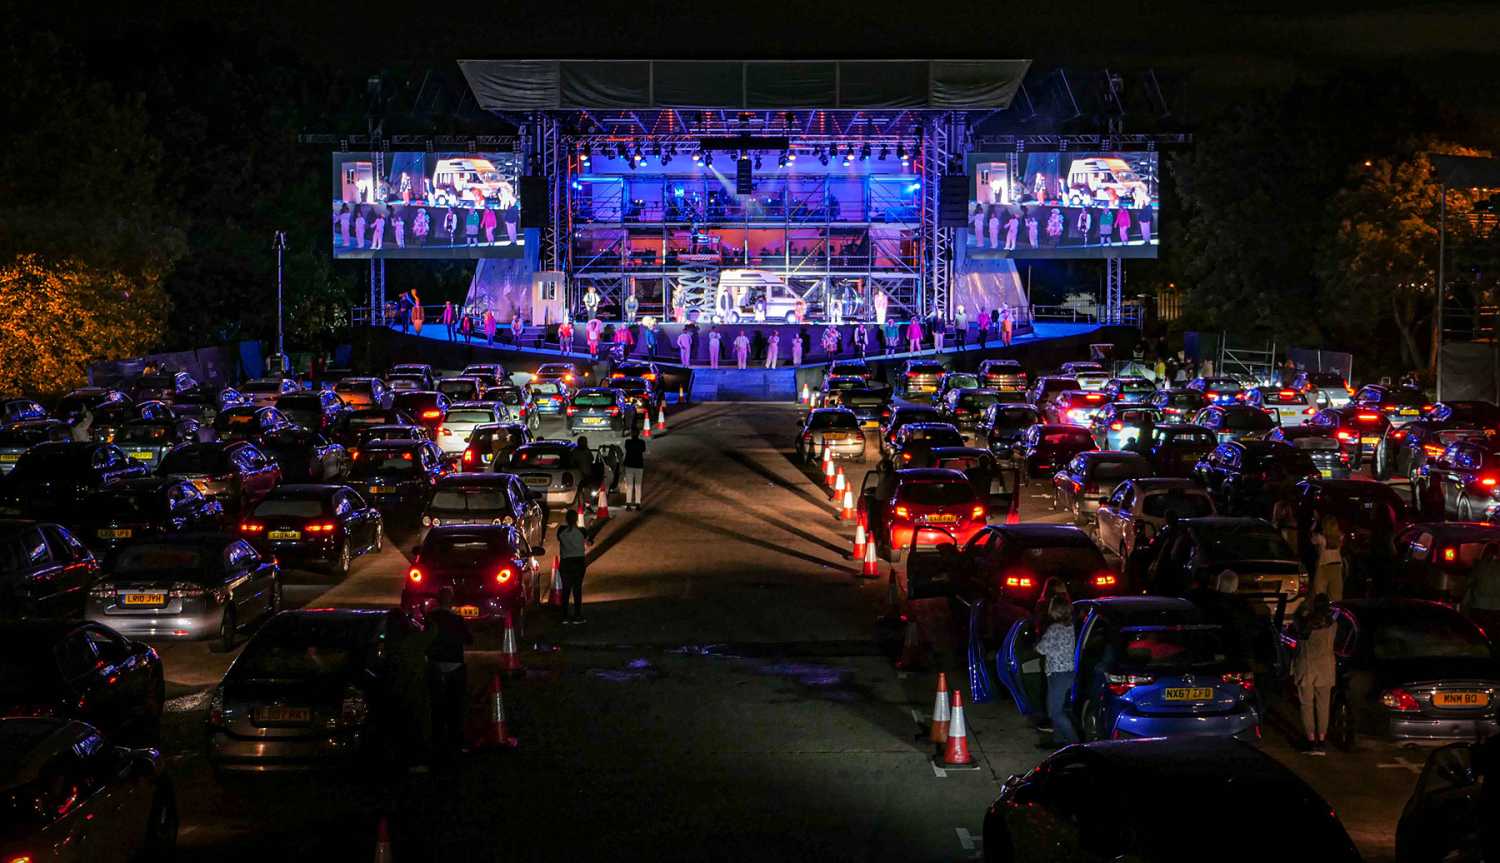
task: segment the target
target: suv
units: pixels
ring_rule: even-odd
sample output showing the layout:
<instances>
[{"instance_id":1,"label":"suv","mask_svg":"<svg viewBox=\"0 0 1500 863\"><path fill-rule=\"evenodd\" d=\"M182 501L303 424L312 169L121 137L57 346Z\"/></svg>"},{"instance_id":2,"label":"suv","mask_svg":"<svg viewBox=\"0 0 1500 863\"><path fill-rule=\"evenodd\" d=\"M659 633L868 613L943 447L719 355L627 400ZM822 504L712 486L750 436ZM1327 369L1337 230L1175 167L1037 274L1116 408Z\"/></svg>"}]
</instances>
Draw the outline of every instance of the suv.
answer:
<instances>
[{"instance_id":1,"label":"suv","mask_svg":"<svg viewBox=\"0 0 1500 863\"><path fill-rule=\"evenodd\" d=\"M1297 374L1290 386L1307 394L1312 403L1320 407L1342 407L1350 402L1353 392L1342 374L1330 371L1304 371Z\"/></svg>"}]
</instances>

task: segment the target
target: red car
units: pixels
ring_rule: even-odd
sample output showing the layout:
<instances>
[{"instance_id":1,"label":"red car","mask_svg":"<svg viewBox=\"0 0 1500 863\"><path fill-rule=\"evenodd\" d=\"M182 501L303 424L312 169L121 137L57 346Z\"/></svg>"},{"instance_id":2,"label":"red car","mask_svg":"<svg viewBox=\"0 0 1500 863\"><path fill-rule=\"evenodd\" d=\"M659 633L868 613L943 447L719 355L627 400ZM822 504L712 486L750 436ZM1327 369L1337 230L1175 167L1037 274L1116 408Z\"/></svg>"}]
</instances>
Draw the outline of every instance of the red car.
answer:
<instances>
[{"instance_id":1,"label":"red car","mask_svg":"<svg viewBox=\"0 0 1500 863\"><path fill-rule=\"evenodd\" d=\"M987 523L988 507L965 474L956 470L936 468L920 468L894 471L873 471L867 474L860 495L859 508L879 554L892 562L899 561L906 550L913 547L914 531L916 548L934 548L942 542L955 541L960 548ZM928 526L942 529L925 531Z\"/></svg>"},{"instance_id":2,"label":"red car","mask_svg":"<svg viewBox=\"0 0 1500 863\"><path fill-rule=\"evenodd\" d=\"M1015 460L1021 464L1023 482L1033 478L1050 479L1053 473L1079 453L1098 449L1090 429L1081 426L1046 424L1036 424L1027 429L1017 447Z\"/></svg>"},{"instance_id":3,"label":"red car","mask_svg":"<svg viewBox=\"0 0 1500 863\"><path fill-rule=\"evenodd\" d=\"M431 439L436 440L447 414L450 402L446 396L439 392L427 390L428 391L408 391L397 393L392 407L413 417L417 423L425 429Z\"/></svg>"}]
</instances>

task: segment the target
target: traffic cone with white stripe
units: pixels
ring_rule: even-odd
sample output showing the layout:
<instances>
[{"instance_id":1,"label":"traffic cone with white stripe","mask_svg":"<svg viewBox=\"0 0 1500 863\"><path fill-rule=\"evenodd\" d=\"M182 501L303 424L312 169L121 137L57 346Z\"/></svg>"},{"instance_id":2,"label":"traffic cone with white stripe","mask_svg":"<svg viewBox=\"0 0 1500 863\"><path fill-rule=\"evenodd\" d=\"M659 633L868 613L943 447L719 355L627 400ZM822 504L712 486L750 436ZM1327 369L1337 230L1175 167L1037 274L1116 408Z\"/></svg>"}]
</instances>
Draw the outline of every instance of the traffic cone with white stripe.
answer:
<instances>
[{"instance_id":1,"label":"traffic cone with white stripe","mask_svg":"<svg viewBox=\"0 0 1500 863\"><path fill-rule=\"evenodd\" d=\"M514 612L506 609L504 621L504 628L499 666L500 670L507 672L521 672L523 668L519 653L514 625Z\"/></svg>"},{"instance_id":2,"label":"traffic cone with white stripe","mask_svg":"<svg viewBox=\"0 0 1500 863\"><path fill-rule=\"evenodd\" d=\"M875 544L873 540L866 542L862 563L861 576L865 578L879 578L879 566Z\"/></svg>"},{"instance_id":3,"label":"traffic cone with white stripe","mask_svg":"<svg viewBox=\"0 0 1500 863\"><path fill-rule=\"evenodd\" d=\"M933 711L929 732L929 738L932 743L940 745L946 744L948 736L951 717L948 688L945 673L939 672Z\"/></svg>"},{"instance_id":4,"label":"traffic cone with white stripe","mask_svg":"<svg viewBox=\"0 0 1500 863\"><path fill-rule=\"evenodd\" d=\"M808 384L804 383L800 393L799 402L802 404L810 406L810 390Z\"/></svg>"},{"instance_id":5,"label":"traffic cone with white stripe","mask_svg":"<svg viewBox=\"0 0 1500 863\"><path fill-rule=\"evenodd\" d=\"M664 409L664 405L658 407L656 431L659 433L664 433L667 429L665 414Z\"/></svg>"},{"instance_id":6,"label":"traffic cone with white stripe","mask_svg":"<svg viewBox=\"0 0 1500 863\"><path fill-rule=\"evenodd\" d=\"M503 747L515 748L519 741L508 732L503 696L501 676L499 672L495 672L492 676L489 692L489 713L484 726L475 744L475 748Z\"/></svg>"},{"instance_id":7,"label":"traffic cone with white stripe","mask_svg":"<svg viewBox=\"0 0 1500 863\"><path fill-rule=\"evenodd\" d=\"M863 563L865 556L865 550L867 543L867 538L863 521L861 520L856 522L856 530L854 535L853 550L850 559Z\"/></svg>"},{"instance_id":8,"label":"traffic cone with white stripe","mask_svg":"<svg viewBox=\"0 0 1500 863\"><path fill-rule=\"evenodd\" d=\"M375 863L391 863L393 856L387 817L382 815L378 819L374 858Z\"/></svg>"},{"instance_id":9,"label":"traffic cone with white stripe","mask_svg":"<svg viewBox=\"0 0 1500 863\"><path fill-rule=\"evenodd\" d=\"M551 572L551 583L550 604L556 607L562 607L564 603L563 592L563 586L560 574L560 565L559 558L555 555Z\"/></svg>"},{"instance_id":10,"label":"traffic cone with white stripe","mask_svg":"<svg viewBox=\"0 0 1500 863\"><path fill-rule=\"evenodd\" d=\"M642 422L642 438L649 441L652 437L652 424L648 411Z\"/></svg>"},{"instance_id":11,"label":"traffic cone with white stripe","mask_svg":"<svg viewBox=\"0 0 1500 863\"><path fill-rule=\"evenodd\" d=\"M830 449L825 446L823 463L824 481L826 487L832 489L834 483L835 473L835 468Z\"/></svg>"},{"instance_id":12,"label":"traffic cone with white stripe","mask_svg":"<svg viewBox=\"0 0 1500 863\"><path fill-rule=\"evenodd\" d=\"M835 476L835 479L830 492L830 499L836 506L839 505L847 484L847 480L845 475L841 466L838 466Z\"/></svg>"},{"instance_id":13,"label":"traffic cone with white stripe","mask_svg":"<svg viewBox=\"0 0 1500 863\"><path fill-rule=\"evenodd\" d=\"M934 757L934 764L946 770L976 770L980 768L969 751L967 740L967 734L963 711L961 692L956 689L952 692L951 714L945 750L942 755Z\"/></svg>"},{"instance_id":14,"label":"traffic cone with white stripe","mask_svg":"<svg viewBox=\"0 0 1500 863\"><path fill-rule=\"evenodd\" d=\"M842 505L838 517L840 521L850 521L854 520L855 514L855 508L854 495L851 487L845 487L843 494Z\"/></svg>"},{"instance_id":15,"label":"traffic cone with white stripe","mask_svg":"<svg viewBox=\"0 0 1500 863\"><path fill-rule=\"evenodd\" d=\"M579 527L586 527L588 523L587 509L585 503L585 494L579 494L577 498L576 511L578 519Z\"/></svg>"},{"instance_id":16,"label":"traffic cone with white stripe","mask_svg":"<svg viewBox=\"0 0 1500 863\"><path fill-rule=\"evenodd\" d=\"M610 518L608 500L609 496L608 485L602 481L597 495L596 514L596 518L601 520Z\"/></svg>"}]
</instances>

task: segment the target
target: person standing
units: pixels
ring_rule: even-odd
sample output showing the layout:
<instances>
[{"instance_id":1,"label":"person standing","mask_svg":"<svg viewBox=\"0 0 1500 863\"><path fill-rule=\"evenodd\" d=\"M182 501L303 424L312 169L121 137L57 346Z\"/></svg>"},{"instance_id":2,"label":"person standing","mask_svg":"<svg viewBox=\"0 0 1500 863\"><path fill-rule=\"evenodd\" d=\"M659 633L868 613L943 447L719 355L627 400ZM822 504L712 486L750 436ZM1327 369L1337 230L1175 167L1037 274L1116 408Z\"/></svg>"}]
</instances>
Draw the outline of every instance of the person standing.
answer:
<instances>
[{"instance_id":1,"label":"person standing","mask_svg":"<svg viewBox=\"0 0 1500 863\"><path fill-rule=\"evenodd\" d=\"M1142 205L1136 217L1136 222L1144 245L1150 245L1152 241L1152 231L1153 209L1148 198Z\"/></svg>"},{"instance_id":2,"label":"person standing","mask_svg":"<svg viewBox=\"0 0 1500 863\"><path fill-rule=\"evenodd\" d=\"M564 356L571 356L574 342L574 329L571 320L566 319L558 325L557 334L560 353Z\"/></svg>"},{"instance_id":3,"label":"person standing","mask_svg":"<svg viewBox=\"0 0 1500 863\"><path fill-rule=\"evenodd\" d=\"M455 331L456 327L455 310L451 301L445 301L444 309L441 315L441 321L445 328L448 340L451 342L455 340Z\"/></svg>"},{"instance_id":4,"label":"person standing","mask_svg":"<svg viewBox=\"0 0 1500 863\"><path fill-rule=\"evenodd\" d=\"M415 334L420 335L425 318L424 312L420 303L414 302L411 308L411 322Z\"/></svg>"},{"instance_id":5,"label":"person standing","mask_svg":"<svg viewBox=\"0 0 1500 863\"><path fill-rule=\"evenodd\" d=\"M1092 225L1092 218L1090 210L1086 207L1081 209L1075 223L1075 232L1079 237L1082 245L1089 245L1089 235Z\"/></svg>"},{"instance_id":6,"label":"person standing","mask_svg":"<svg viewBox=\"0 0 1500 863\"><path fill-rule=\"evenodd\" d=\"M777 368L779 360L779 353L780 337L779 332L773 331L770 336L768 341L764 368L773 369Z\"/></svg>"},{"instance_id":7,"label":"person standing","mask_svg":"<svg viewBox=\"0 0 1500 863\"><path fill-rule=\"evenodd\" d=\"M1039 223L1034 209L1028 212L1025 222L1029 245L1033 249L1038 248Z\"/></svg>"},{"instance_id":8,"label":"person standing","mask_svg":"<svg viewBox=\"0 0 1500 863\"><path fill-rule=\"evenodd\" d=\"M496 211L490 206L484 205L481 220L481 227L485 236L485 244L490 245L495 245L495 232L498 225L498 219Z\"/></svg>"},{"instance_id":9,"label":"person standing","mask_svg":"<svg viewBox=\"0 0 1500 863\"><path fill-rule=\"evenodd\" d=\"M568 509L565 514L565 524L557 532L559 547L559 567L563 585L563 600L562 607L564 624L583 624L585 620L582 615L582 592L586 569L586 546L591 543L588 536L580 527L577 509ZM568 605L570 598L573 602L573 615L568 614Z\"/></svg>"},{"instance_id":10,"label":"person standing","mask_svg":"<svg viewBox=\"0 0 1500 863\"><path fill-rule=\"evenodd\" d=\"M457 215L453 209L448 207L443 218L442 229L447 235L449 239L448 244L450 247L456 245L456 234L458 222Z\"/></svg>"},{"instance_id":11,"label":"person standing","mask_svg":"<svg viewBox=\"0 0 1500 863\"><path fill-rule=\"evenodd\" d=\"M430 220L426 209L419 208L413 221L413 233L419 246L425 245L426 239L430 231Z\"/></svg>"},{"instance_id":12,"label":"person standing","mask_svg":"<svg viewBox=\"0 0 1500 863\"><path fill-rule=\"evenodd\" d=\"M351 213L348 204L346 203L341 205L340 211L337 217L337 221L340 232L340 246L347 248L350 244L350 233Z\"/></svg>"},{"instance_id":13,"label":"person standing","mask_svg":"<svg viewBox=\"0 0 1500 863\"><path fill-rule=\"evenodd\" d=\"M639 307L639 301L632 287L624 301L624 312L628 323L634 324Z\"/></svg>"},{"instance_id":14,"label":"person standing","mask_svg":"<svg viewBox=\"0 0 1500 863\"><path fill-rule=\"evenodd\" d=\"M1053 596L1048 605L1048 625L1036 646L1044 661L1047 714L1053 726L1053 748L1078 742L1078 737L1066 707L1066 700L1074 681L1075 634L1071 604L1063 596Z\"/></svg>"},{"instance_id":15,"label":"person standing","mask_svg":"<svg viewBox=\"0 0 1500 863\"><path fill-rule=\"evenodd\" d=\"M1329 596L1318 593L1298 613L1294 626L1299 648L1293 662L1293 677L1296 684L1302 723L1307 743L1307 754L1320 756L1326 754L1326 737L1329 725L1332 688L1336 679L1336 656L1334 650L1335 629Z\"/></svg>"},{"instance_id":16,"label":"person standing","mask_svg":"<svg viewBox=\"0 0 1500 863\"><path fill-rule=\"evenodd\" d=\"M597 314L597 310L601 300L600 295L594 287L590 286L585 293L583 299L583 303L589 317L594 318Z\"/></svg>"},{"instance_id":17,"label":"person standing","mask_svg":"<svg viewBox=\"0 0 1500 863\"><path fill-rule=\"evenodd\" d=\"M794 366L800 366L802 362L803 352L803 341L800 333L794 333L791 344L791 364Z\"/></svg>"},{"instance_id":18,"label":"person standing","mask_svg":"<svg viewBox=\"0 0 1500 863\"><path fill-rule=\"evenodd\" d=\"M405 221L400 211L393 211L392 216L392 226L396 245L398 249L405 247Z\"/></svg>"},{"instance_id":19,"label":"person standing","mask_svg":"<svg viewBox=\"0 0 1500 863\"><path fill-rule=\"evenodd\" d=\"M908 351L914 354L919 352L922 342L923 332L920 320L914 316L911 321L907 329L907 333Z\"/></svg>"},{"instance_id":20,"label":"person standing","mask_svg":"<svg viewBox=\"0 0 1500 863\"><path fill-rule=\"evenodd\" d=\"M1271 516L1271 521L1273 525L1287 543L1293 554L1293 559L1297 560L1301 559L1296 513L1296 506L1294 494L1289 490L1284 490L1278 496L1272 507Z\"/></svg>"},{"instance_id":21,"label":"person standing","mask_svg":"<svg viewBox=\"0 0 1500 863\"><path fill-rule=\"evenodd\" d=\"M435 758L441 762L452 761L462 750L467 703L465 648L473 643L472 634L463 619L452 610L454 591L451 586L444 586L438 593L437 607L426 613L426 625L435 631L428 652L434 750Z\"/></svg>"},{"instance_id":22,"label":"person standing","mask_svg":"<svg viewBox=\"0 0 1500 863\"><path fill-rule=\"evenodd\" d=\"M461 315L459 327L462 334L465 339L466 344L472 344L472 340L474 327L472 315L466 312Z\"/></svg>"},{"instance_id":23,"label":"person standing","mask_svg":"<svg viewBox=\"0 0 1500 863\"><path fill-rule=\"evenodd\" d=\"M647 317L642 324L642 341L646 356L649 357L654 356L657 340L656 321L651 317Z\"/></svg>"},{"instance_id":24,"label":"person standing","mask_svg":"<svg viewBox=\"0 0 1500 863\"><path fill-rule=\"evenodd\" d=\"M955 316L955 335L958 349L961 353L966 347L968 323L968 315L964 306L960 304L957 308Z\"/></svg>"},{"instance_id":25,"label":"person standing","mask_svg":"<svg viewBox=\"0 0 1500 863\"><path fill-rule=\"evenodd\" d=\"M1127 208L1121 207L1116 218L1116 224L1120 245L1128 244L1129 240L1129 230L1131 226L1131 219L1130 212Z\"/></svg>"},{"instance_id":26,"label":"person standing","mask_svg":"<svg viewBox=\"0 0 1500 863\"><path fill-rule=\"evenodd\" d=\"M862 359L867 356L869 343L869 333L865 323L860 323L856 327L853 333L853 341Z\"/></svg>"},{"instance_id":27,"label":"person standing","mask_svg":"<svg viewBox=\"0 0 1500 863\"><path fill-rule=\"evenodd\" d=\"M524 325L519 311L514 313L510 322L511 338L512 343L519 347L521 343L522 336L524 332Z\"/></svg>"},{"instance_id":28,"label":"person standing","mask_svg":"<svg viewBox=\"0 0 1500 863\"><path fill-rule=\"evenodd\" d=\"M598 346L603 328L603 322L596 317L591 317L586 324L585 332L587 344L591 359L597 359Z\"/></svg>"},{"instance_id":29,"label":"person standing","mask_svg":"<svg viewBox=\"0 0 1500 863\"><path fill-rule=\"evenodd\" d=\"M708 346L710 367L717 370L719 367L721 347L720 348L721 335L715 328L708 333Z\"/></svg>"},{"instance_id":30,"label":"person standing","mask_svg":"<svg viewBox=\"0 0 1500 863\"><path fill-rule=\"evenodd\" d=\"M826 327L821 338L821 345L824 352L830 360L832 359L838 350L838 331L831 325Z\"/></svg>"},{"instance_id":31,"label":"person standing","mask_svg":"<svg viewBox=\"0 0 1500 863\"><path fill-rule=\"evenodd\" d=\"M946 335L946 322L939 313L934 312L930 319L931 323L930 328L932 336L934 352L939 353L943 352Z\"/></svg>"},{"instance_id":32,"label":"person standing","mask_svg":"<svg viewBox=\"0 0 1500 863\"><path fill-rule=\"evenodd\" d=\"M1345 564L1343 556L1343 536L1336 516L1327 513L1318 522L1311 536L1311 543L1317 551L1317 566L1311 590L1314 595L1321 594L1335 602L1341 600L1344 594Z\"/></svg>"},{"instance_id":33,"label":"person standing","mask_svg":"<svg viewBox=\"0 0 1500 863\"><path fill-rule=\"evenodd\" d=\"M497 326L496 319L493 310L486 309L483 318L483 326L488 346L493 347Z\"/></svg>"},{"instance_id":34,"label":"person standing","mask_svg":"<svg viewBox=\"0 0 1500 863\"><path fill-rule=\"evenodd\" d=\"M478 235L481 221L480 212L476 209L470 208L466 210L465 221L465 225L466 245L473 246L478 244Z\"/></svg>"},{"instance_id":35,"label":"person standing","mask_svg":"<svg viewBox=\"0 0 1500 863\"><path fill-rule=\"evenodd\" d=\"M383 247L383 238L386 222L386 218L383 211L377 211L376 217L373 224L372 229L371 250L381 250Z\"/></svg>"},{"instance_id":36,"label":"person standing","mask_svg":"<svg viewBox=\"0 0 1500 863\"><path fill-rule=\"evenodd\" d=\"M361 249L365 248L365 237L367 224L365 208L360 207L354 220L355 230L356 248Z\"/></svg>"},{"instance_id":37,"label":"person standing","mask_svg":"<svg viewBox=\"0 0 1500 863\"><path fill-rule=\"evenodd\" d=\"M676 339L676 343L679 350L679 354L680 364L685 367L691 367L692 353L692 337L685 328Z\"/></svg>"},{"instance_id":38,"label":"person standing","mask_svg":"<svg viewBox=\"0 0 1500 863\"><path fill-rule=\"evenodd\" d=\"M641 507L644 460L646 445L637 428L632 428L629 438L624 442L622 463L626 495L625 509L639 511Z\"/></svg>"},{"instance_id":39,"label":"person standing","mask_svg":"<svg viewBox=\"0 0 1500 863\"><path fill-rule=\"evenodd\" d=\"M1014 326L1014 312L1008 304L1002 304L1000 315L1000 323L1002 344L1006 347L1010 346L1012 342Z\"/></svg>"},{"instance_id":40,"label":"person standing","mask_svg":"<svg viewBox=\"0 0 1500 863\"><path fill-rule=\"evenodd\" d=\"M747 368L747 363L749 355L750 342L742 329L738 334L733 343L738 369L743 370Z\"/></svg>"},{"instance_id":41,"label":"person standing","mask_svg":"<svg viewBox=\"0 0 1500 863\"><path fill-rule=\"evenodd\" d=\"M1005 251L1013 251L1016 247L1018 231L1020 224L1020 218L1016 213L1010 213L1005 224L1006 230Z\"/></svg>"},{"instance_id":42,"label":"person standing","mask_svg":"<svg viewBox=\"0 0 1500 863\"><path fill-rule=\"evenodd\" d=\"M983 350L986 345L988 333L988 329L991 321L989 311L982 308L978 315L977 324L977 335L980 349Z\"/></svg>"},{"instance_id":43,"label":"person standing","mask_svg":"<svg viewBox=\"0 0 1500 863\"><path fill-rule=\"evenodd\" d=\"M618 355L621 357L628 357L634 344L634 339L630 327L623 324L615 330L614 340L618 347Z\"/></svg>"}]
</instances>

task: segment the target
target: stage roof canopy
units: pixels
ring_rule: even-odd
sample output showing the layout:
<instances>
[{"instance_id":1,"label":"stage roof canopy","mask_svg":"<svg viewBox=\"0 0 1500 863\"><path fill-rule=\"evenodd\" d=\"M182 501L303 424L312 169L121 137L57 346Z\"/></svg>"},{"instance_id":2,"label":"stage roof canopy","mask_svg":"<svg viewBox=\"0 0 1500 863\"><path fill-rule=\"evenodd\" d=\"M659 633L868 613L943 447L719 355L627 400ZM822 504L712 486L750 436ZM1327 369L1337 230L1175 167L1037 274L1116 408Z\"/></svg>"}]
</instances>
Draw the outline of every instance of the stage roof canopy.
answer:
<instances>
[{"instance_id":1,"label":"stage roof canopy","mask_svg":"<svg viewBox=\"0 0 1500 863\"><path fill-rule=\"evenodd\" d=\"M899 110L978 111L1008 108L1030 64L1029 60L668 61L664 60L469 60L458 62L480 106L492 112L676 108L734 110Z\"/></svg>"}]
</instances>

